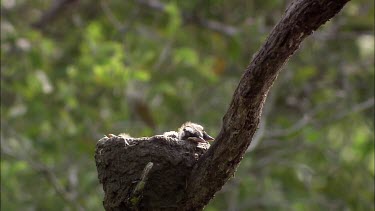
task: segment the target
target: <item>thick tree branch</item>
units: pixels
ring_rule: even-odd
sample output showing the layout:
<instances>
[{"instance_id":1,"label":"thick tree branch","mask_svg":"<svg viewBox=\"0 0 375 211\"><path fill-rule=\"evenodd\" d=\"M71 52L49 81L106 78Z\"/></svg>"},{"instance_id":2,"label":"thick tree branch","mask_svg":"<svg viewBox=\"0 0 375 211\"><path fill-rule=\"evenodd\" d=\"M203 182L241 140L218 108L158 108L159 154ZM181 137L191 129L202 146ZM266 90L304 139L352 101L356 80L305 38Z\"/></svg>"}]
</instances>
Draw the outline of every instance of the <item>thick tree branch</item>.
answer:
<instances>
[{"instance_id":1,"label":"thick tree branch","mask_svg":"<svg viewBox=\"0 0 375 211\"><path fill-rule=\"evenodd\" d=\"M282 66L297 49L302 41L315 30L339 12L348 0L296 0L289 6L281 20L272 31L265 43L254 57L244 73L236 90L229 108L223 120L223 126L211 149L208 144L201 146L178 139L176 135L158 135L153 137L136 139L123 136L113 136L101 139L97 144L95 157L99 178L105 192L104 204L105 210L201 210L211 200L214 195L234 173L251 141L258 126L263 106L268 93ZM151 6L163 10L162 4L157 4L158 1L149 1L137 0L141 2L154 2ZM153 163L152 168L147 164Z\"/></svg>"},{"instance_id":2,"label":"thick tree branch","mask_svg":"<svg viewBox=\"0 0 375 211\"><path fill-rule=\"evenodd\" d=\"M295 0L287 9L283 17L270 34L265 43L253 58L250 64L245 71L235 92L229 108L223 119L223 126L214 144L200 159L192 171L185 197L179 206L186 210L199 210L203 208L215 194L234 173L246 150L250 143L259 123L263 105L265 101L269 90L283 65L298 48L303 39L310 35L318 28L340 11L349 0Z\"/></svg>"}]
</instances>

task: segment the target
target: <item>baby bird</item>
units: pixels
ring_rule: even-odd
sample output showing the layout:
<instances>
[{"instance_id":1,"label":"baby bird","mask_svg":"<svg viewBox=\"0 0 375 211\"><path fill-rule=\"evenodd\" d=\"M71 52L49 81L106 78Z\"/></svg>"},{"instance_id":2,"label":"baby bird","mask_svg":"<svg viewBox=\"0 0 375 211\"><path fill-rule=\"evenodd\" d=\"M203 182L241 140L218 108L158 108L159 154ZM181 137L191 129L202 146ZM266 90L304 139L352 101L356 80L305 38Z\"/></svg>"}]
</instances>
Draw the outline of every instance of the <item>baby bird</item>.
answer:
<instances>
[{"instance_id":1,"label":"baby bird","mask_svg":"<svg viewBox=\"0 0 375 211\"><path fill-rule=\"evenodd\" d=\"M203 127L201 125L189 122L186 122L179 128L178 133L179 140L190 140L199 143L201 142L212 141L214 140L214 138L210 136L205 132Z\"/></svg>"},{"instance_id":2,"label":"baby bird","mask_svg":"<svg viewBox=\"0 0 375 211\"><path fill-rule=\"evenodd\" d=\"M179 135L178 134L176 131L168 131L170 132L165 132L163 135L163 136L177 139Z\"/></svg>"}]
</instances>

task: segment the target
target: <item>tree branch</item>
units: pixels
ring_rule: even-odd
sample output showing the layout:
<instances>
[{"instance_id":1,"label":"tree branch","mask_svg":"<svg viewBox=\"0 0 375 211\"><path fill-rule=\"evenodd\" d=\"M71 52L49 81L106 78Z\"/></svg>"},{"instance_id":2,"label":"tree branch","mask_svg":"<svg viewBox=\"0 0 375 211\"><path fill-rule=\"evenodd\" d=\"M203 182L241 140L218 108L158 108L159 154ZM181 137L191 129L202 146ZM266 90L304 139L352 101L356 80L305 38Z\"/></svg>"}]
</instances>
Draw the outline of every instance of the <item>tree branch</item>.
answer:
<instances>
[{"instance_id":1,"label":"tree branch","mask_svg":"<svg viewBox=\"0 0 375 211\"><path fill-rule=\"evenodd\" d=\"M235 35L239 33L240 30L233 26L213 20L210 20L199 17L193 14L186 14L182 16L182 18L185 23L193 23L208 29L222 34L230 37ZM158 0L136 0L135 2L157 11L165 12L166 5Z\"/></svg>"},{"instance_id":2,"label":"tree branch","mask_svg":"<svg viewBox=\"0 0 375 211\"><path fill-rule=\"evenodd\" d=\"M69 206L75 210L81 211L85 210L78 202L76 198L69 192L65 190L63 186L60 182L55 172L43 163L37 159L33 159L30 155L28 155L27 151L17 152L11 147L6 143L12 142L1 134L1 142L0 146L2 154L20 161L24 161L33 169L48 181L51 185L59 197ZM17 140L17 137L13 137L13 140ZM8 131L12 129L7 128Z\"/></svg>"},{"instance_id":3,"label":"tree branch","mask_svg":"<svg viewBox=\"0 0 375 211\"><path fill-rule=\"evenodd\" d=\"M269 90L280 71L282 66L299 47L300 43L315 30L338 13L349 0L297 0L290 4L281 20L272 31L264 44L259 51L253 58L250 64L245 71L235 92L229 108L223 119L223 126L214 144L200 159L193 169L188 184L186 195L179 207L185 210L201 210L234 173L246 150L250 143L259 123L263 105L265 101Z\"/></svg>"},{"instance_id":4,"label":"tree branch","mask_svg":"<svg viewBox=\"0 0 375 211\"><path fill-rule=\"evenodd\" d=\"M265 43L254 57L245 71L235 92L231 103L227 112L223 119L223 127L211 148L208 144L202 148L197 145L168 136L159 135L147 138L128 138L121 136L104 137L97 144L95 156L99 179L105 192L104 204L105 210L158 210L162 209L175 210L201 210L211 200L214 195L234 173L252 139L259 124L262 109L268 93L282 66L299 47L300 43L315 30L339 12L348 0L295 0L288 8L281 20L271 32ZM141 3L152 3L150 7L163 11L165 7L158 1L136 0ZM146 177L139 183L141 174L147 175L147 183ZM149 162L153 162L153 167L145 168Z\"/></svg>"},{"instance_id":5,"label":"tree branch","mask_svg":"<svg viewBox=\"0 0 375 211\"><path fill-rule=\"evenodd\" d=\"M42 15L39 20L34 23L31 24L33 27L41 29L45 27L46 25L47 24L51 22L55 19L62 13L66 10L67 10L69 6L76 2L78 2L78 0L54 0L48 10L45 11Z\"/></svg>"},{"instance_id":6,"label":"tree branch","mask_svg":"<svg viewBox=\"0 0 375 211\"><path fill-rule=\"evenodd\" d=\"M345 111L338 113L332 117L329 117L318 122L314 118L320 111L325 110L332 110L336 108L337 104L332 104L320 106L305 113L303 117L290 127L284 129L280 129L272 131L267 131L265 138L269 139L270 138L277 138L284 137L290 135L299 131L307 125L312 124L310 123L315 123L321 127L325 125L334 121L340 120L351 114L360 112L374 107L374 98L372 97L362 102L357 104Z\"/></svg>"}]
</instances>

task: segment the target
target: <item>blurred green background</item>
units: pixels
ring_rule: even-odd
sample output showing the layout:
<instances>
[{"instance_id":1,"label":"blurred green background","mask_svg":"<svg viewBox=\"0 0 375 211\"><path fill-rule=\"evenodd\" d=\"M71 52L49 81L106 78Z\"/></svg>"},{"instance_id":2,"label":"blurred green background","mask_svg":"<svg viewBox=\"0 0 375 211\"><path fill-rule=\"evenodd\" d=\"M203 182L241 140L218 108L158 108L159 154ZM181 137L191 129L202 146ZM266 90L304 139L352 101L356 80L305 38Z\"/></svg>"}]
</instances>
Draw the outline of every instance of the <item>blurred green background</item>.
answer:
<instances>
[{"instance_id":1,"label":"blurred green background","mask_svg":"<svg viewBox=\"0 0 375 211\"><path fill-rule=\"evenodd\" d=\"M138 0L123 1L55 0L1 0L1 210L102 210L103 191L99 184L93 156L96 142L104 134L125 132L135 137L153 135L176 129L187 120L202 124L210 134L216 135L220 129L222 120L237 84L252 55L257 51L281 16L290 1L270 0L233 0L184 1ZM348 3L343 11L305 40L300 48L283 69L268 97L259 130L235 175L206 207L207 211L230 210L373 210L374 182L374 1L355 0Z\"/></svg>"}]
</instances>

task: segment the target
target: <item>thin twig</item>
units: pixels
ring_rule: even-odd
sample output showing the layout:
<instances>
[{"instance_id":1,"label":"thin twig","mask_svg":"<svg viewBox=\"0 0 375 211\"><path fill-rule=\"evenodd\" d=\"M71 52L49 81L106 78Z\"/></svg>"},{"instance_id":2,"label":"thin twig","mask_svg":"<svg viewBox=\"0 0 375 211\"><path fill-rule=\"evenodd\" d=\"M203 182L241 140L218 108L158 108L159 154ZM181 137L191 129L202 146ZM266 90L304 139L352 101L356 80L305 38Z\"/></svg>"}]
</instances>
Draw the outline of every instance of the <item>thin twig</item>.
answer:
<instances>
[{"instance_id":1,"label":"thin twig","mask_svg":"<svg viewBox=\"0 0 375 211\"><path fill-rule=\"evenodd\" d=\"M54 0L48 10L45 11L39 19L39 20L34 23L30 24L34 27L37 28L42 28L46 26L46 24L50 23L51 22L55 19L64 11L68 8L68 6L76 2L78 2L78 0Z\"/></svg>"},{"instance_id":2,"label":"thin twig","mask_svg":"<svg viewBox=\"0 0 375 211\"><path fill-rule=\"evenodd\" d=\"M121 23L115 16L109 7L106 0L101 0L100 3L100 5L104 13L110 22L118 31L122 31L124 27L123 26Z\"/></svg>"},{"instance_id":3,"label":"thin twig","mask_svg":"<svg viewBox=\"0 0 375 211\"><path fill-rule=\"evenodd\" d=\"M240 32L241 31L237 28L233 26L213 20L210 20L199 17L194 16L194 18L193 19L191 15L186 15L182 17L184 23L194 23L198 25L202 26L208 29L222 34L228 36L234 36ZM166 5L158 0L135 0L136 3L146 6L149 8L162 12L166 12Z\"/></svg>"},{"instance_id":4,"label":"thin twig","mask_svg":"<svg viewBox=\"0 0 375 211\"><path fill-rule=\"evenodd\" d=\"M70 206L75 210L81 211L85 210L76 200L76 198L64 189L63 185L60 183L58 178L53 170L48 167L43 163L30 155L28 155L27 150L21 152L17 152L10 147L7 143L10 143L10 141L5 139L2 133L1 135L1 152L5 155L17 160L24 161L33 169L41 174L51 185L56 192L58 196L64 200L66 204ZM17 138L24 139L5 123L1 125L5 128L5 130L13 135L15 141L19 142ZM23 146L23 143L18 145Z\"/></svg>"},{"instance_id":5,"label":"thin twig","mask_svg":"<svg viewBox=\"0 0 375 211\"><path fill-rule=\"evenodd\" d=\"M374 109L374 99L373 97L369 99L368 99L365 101L355 105L347 111L341 112L334 116L330 121L336 121L346 117L347 116L351 114L356 113L372 108Z\"/></svg>"},{"instance_id":6,"label":"thin twig","mask_svg":"<svg viewBox=\"0 0 375 211\"><path fill-rule=\"evenodd\" d=\"M153 166L153 162L149 162L145 167L141 175L140 181L137 184L133 191L132 195L129 200L131 204L133 207L137 207L140 202L143 195L142 194L143 191L146 185L147 180L149 175L149 173Z\"/></svg>"},{"instance_id":7,"label":"thin twig","mask_svg":"<svg viewBox=\"0 0 375 211\"><path fill-rule=\"evenodd\" d=\"M313 122L314 121L314 117L322 110L327 108L328 103L327 105L318 107L305 114L304 116L293 125L289 128L272 131L268 131L265 133L265 137L268 138L278 138L288 136L299 131L307 125ZM330 122L335 121L342 119L351 114L356 113L372 108L374 108L374 98L370 98L365 101L355 105L351 108L348 110L337 114L333 117L322 121L319 125L324 125ZM335 105L328 104L332 107L331 108L337 104L333 104Z\"/></svg>"}]
</instances>

